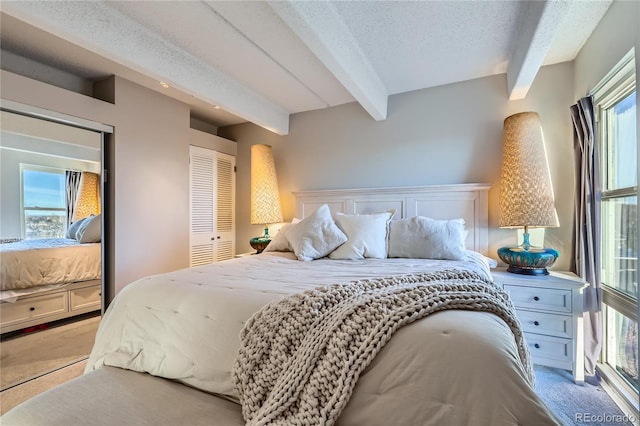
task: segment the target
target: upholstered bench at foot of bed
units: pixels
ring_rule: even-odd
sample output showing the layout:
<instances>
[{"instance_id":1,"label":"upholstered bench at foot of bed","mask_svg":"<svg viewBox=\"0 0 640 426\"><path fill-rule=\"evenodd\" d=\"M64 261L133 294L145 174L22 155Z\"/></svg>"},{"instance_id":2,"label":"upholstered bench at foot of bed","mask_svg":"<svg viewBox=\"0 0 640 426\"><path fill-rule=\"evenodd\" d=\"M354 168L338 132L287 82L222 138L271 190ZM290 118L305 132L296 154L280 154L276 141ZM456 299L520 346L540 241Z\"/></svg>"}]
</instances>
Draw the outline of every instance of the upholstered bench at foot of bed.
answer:
<instances>
[{"instance_id":1,"label":"upholstered bench at foot of bed","mask_svg":"<svg viewBox=\"0 0 640 426\"><path fill-rule=\"evenodd\" d=\"M105 367L79 377L37 396L14 408L0 418L0 423L4 426L17 425L110 425L212 425L227 426L244 425L240 406L232 402L172 381L137 372L110 367Z\"/></svg>"}]
</instances>

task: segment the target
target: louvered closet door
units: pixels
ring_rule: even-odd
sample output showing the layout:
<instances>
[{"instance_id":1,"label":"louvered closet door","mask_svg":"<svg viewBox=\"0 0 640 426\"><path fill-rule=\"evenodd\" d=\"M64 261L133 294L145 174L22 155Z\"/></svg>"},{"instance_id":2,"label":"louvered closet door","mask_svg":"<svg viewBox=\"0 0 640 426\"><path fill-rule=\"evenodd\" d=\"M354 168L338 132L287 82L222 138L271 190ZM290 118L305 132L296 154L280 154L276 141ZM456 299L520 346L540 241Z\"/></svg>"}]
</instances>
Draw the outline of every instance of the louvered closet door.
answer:
<instances>
[{"instance_id":1,"label":"louvered closet door","mask_svg":"<svg viewBox=\"0 0 640 426\"><path fill-rule=\"evenodd\" d=\"M191 145L190 150L190 200L191 204L190 237L191 246L190 255L190 265L195 266L232 258L235 251L235 205L234 201L235 189L235 157Z\"/></svg>"},{"instance_id":2,"label":"louvered closet door","mask_svg":"<svg viewBox=\"0 0 640 426\"><path fill-rule=\"evenodd\" d=\"M232 259L235 253L235 157L221 153L216 153L216 159L217 193L216 198L217 202L216 209L216 227L217 231L216 240L217 244L215 248L215 260L218 261Z\"/></svg>"}]
</instances>

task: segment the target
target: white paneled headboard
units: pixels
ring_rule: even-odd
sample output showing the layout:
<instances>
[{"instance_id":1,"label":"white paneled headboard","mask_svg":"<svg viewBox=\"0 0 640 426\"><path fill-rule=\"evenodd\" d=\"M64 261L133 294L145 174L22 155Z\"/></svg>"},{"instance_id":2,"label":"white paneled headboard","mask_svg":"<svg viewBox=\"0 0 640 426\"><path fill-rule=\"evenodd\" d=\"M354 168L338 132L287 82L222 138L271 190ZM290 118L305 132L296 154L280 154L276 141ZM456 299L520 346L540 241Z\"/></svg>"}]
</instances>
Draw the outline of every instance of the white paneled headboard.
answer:
<instances>
[{"instance_id":1,"label":"white paneled headboard","mask_svg":"<svg viewBox=\"0 0 640 426\"><path fill-rule=\"evenodd\" d=\"M296 200L296 217L303 218L314 212L321 204L327 204L333 213L340 212L347 214L364 214L396 209L394 219L407 218L417 216L425 216L435 219L464 219L468 233L466 244L467 248L488 255L488 192L490 184L455 184L453 185L444 185L409 187L351 189L339 190L318 190L294 192Z\"/></svg>"}]
</instances>

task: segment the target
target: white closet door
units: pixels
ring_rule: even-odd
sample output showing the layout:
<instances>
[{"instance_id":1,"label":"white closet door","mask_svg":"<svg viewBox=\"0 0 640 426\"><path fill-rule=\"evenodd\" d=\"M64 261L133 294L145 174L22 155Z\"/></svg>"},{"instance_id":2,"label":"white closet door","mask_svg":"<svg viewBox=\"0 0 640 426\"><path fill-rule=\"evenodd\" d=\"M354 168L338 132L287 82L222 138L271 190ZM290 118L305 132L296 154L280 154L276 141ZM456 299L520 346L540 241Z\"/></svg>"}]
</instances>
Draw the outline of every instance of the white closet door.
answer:
<instances>
[{"instance_id":1,"label":"white closet door","mask_svg":"<svg viewBox=\"0 0 640 426\"><path fill-rule=\"evenodd\" d=\"M216 169L217 183L216 198L217 202L216 209L216 233L215 262L234 258L235 253L235 157L221 153L216 153Z\"/></svg>"},{"instance_id":2,"label":"white closet door","mask_svg":"<svg viewBox=\"0 0 640 426\"><path fill-rule=\"evenodd\" d=\"M195 146L190 146L190 266L196 266L233 258L235 251L235 157Z\"/></svg>"}]
</instances>

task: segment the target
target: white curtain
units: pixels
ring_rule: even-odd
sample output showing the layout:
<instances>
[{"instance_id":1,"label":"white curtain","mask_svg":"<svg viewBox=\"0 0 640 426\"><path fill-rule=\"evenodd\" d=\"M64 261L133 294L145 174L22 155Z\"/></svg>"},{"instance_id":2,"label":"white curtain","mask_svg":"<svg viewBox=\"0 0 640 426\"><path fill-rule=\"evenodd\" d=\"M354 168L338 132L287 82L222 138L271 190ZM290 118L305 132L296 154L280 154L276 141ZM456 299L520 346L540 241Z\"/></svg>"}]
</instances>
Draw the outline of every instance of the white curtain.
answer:
<instances>
[{"instance_id":1,"label":"white curtain","mask_svg":"<svg viewBox=\"0 0 640 426\"><path fill-rule=\"evenodd\" d=\"M603 322L601 307L602 302L601 279L601 261L600 257L601 237L600 199L601 192L597 132L592 97L587 97L579 100L576 105L571 106L571 113L573 124L576 182L573 271L589 284L584 293L585 363L585 376L596 377L596 364L602 348Z\"/></svg>"}]
</instances>

